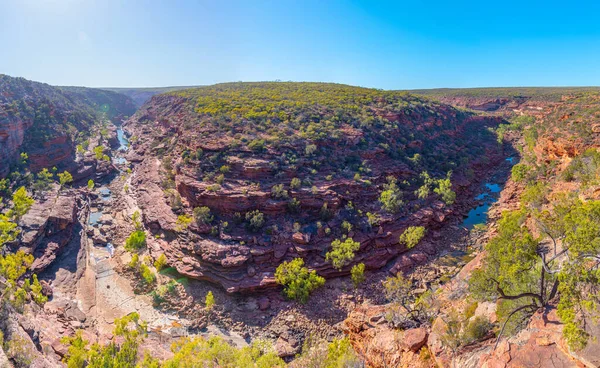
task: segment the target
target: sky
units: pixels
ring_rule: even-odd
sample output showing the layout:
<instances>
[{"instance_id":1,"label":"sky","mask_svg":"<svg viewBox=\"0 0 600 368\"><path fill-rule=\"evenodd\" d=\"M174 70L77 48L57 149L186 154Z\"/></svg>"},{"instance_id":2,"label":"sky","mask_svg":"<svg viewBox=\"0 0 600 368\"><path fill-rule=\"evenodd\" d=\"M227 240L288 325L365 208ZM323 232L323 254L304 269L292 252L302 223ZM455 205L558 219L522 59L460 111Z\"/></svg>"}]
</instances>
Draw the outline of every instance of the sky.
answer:
<instances>
[{"instance_id":1,"label":"sky","mask_svg":"<svg viewBox=\"0 0 600 368\"><path fill-rule=\"evenodd\" d=\"M73 85L95 87L146 87L204 85L222 82L280 80L333 82L385 89L405 89L453 87L540 86L600 86L600 2L594 1L444 1L358 1L314 0L292 1L123 0L0 0L0 73L58 85Z\"/></svg>"}]
</instances>

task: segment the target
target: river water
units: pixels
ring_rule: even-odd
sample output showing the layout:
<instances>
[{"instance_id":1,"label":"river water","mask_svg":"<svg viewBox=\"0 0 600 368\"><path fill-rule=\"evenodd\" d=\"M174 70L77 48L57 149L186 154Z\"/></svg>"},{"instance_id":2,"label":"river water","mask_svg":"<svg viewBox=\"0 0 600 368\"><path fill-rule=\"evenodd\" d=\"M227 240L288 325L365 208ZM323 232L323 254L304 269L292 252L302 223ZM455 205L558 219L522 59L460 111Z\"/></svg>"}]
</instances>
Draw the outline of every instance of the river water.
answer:
<instances>
[{"instance_id":1,"label":"river water","mask_svg":"<svg viewBox=\"0 0 600 368\"><path fill-rule=\"evenodd\" d=\"M487 214L489 209L499 198L500 193L504 187L497 183L487 182L484 186L483 192L474 199L484 202L482 204L470 210L467 216L463 221L462 225L469 230L473 229L477 225L482 224L486 224L488 216ZM513 156L505 159L512 166L515 160Z\"/></svg>"}]
</instances>

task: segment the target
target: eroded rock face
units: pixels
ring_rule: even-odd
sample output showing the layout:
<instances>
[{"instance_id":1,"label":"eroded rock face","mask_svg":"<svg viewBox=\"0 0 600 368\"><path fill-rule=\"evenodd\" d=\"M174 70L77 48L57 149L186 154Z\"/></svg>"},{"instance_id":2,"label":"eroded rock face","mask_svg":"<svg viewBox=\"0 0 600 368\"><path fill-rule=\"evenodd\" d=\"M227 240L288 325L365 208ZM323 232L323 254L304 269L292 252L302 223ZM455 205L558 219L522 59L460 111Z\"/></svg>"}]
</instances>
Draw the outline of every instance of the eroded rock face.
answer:
<instances>
[{"instance_id":1,"label":"eroded rock face","mask_svg":"<svg viewBox=\"0 0 600 368\"><path fill-rule=\"evenodd\" d=\"M20 244L21 249L33 254L35 258L34 262L30 268L32 272L37 273L42 271L46 268L54 261L61 250L73 237L74 226L77 220L77 214L78 210L77 201L77 196L73 193L63 193L57 196L50 196L46 201L39 201L34 204L30 210L22 219L20 223L23 229L23 232Z\"/></svg>"}]
</instances>

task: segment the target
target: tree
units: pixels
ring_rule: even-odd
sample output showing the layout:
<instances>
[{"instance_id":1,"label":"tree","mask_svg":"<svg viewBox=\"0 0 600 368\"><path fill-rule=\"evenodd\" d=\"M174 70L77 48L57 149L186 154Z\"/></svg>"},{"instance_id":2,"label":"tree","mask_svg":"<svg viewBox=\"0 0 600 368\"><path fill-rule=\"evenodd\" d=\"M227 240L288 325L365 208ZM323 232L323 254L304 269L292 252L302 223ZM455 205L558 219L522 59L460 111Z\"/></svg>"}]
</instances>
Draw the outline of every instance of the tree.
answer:
<instances>
[{"instance_id":1,"label":"tree","mask_svg":"<svg viewBox=\"0 0 600 368\"><path fill-rule=\"evenodd\" d=\"M13 208L9 212L9 216L12 217L16 222L29 211L34 202L33 198L29 197L25 188L26 187L19 187L13 194L12 200L13 204Z\"/></svg>"},{"instance_id":2,"label":"tree","mask_svg":"<svg viewBox=\"0 0 600 368\"><path fill-rule=\"evenodd\" d=\"M26 165L29 158L28 154L24 152L23 151L20 155L21 160L21 164L24 165Z\"/></svg>"},{"instance_id":3,"label":"tree","mask_svg":"<svg viewBox=\"0 0 600 368\"><path fill-rule=\"evenodd\" d=\"M37 193L42 193L48 190L53 181L53 173L49 172L47 168L43 168L40 172L37 173L37 179L33 186L34 191Z\"/></svg>"},{"instance_id":4,"label":"tree","mask_svg":"<svg viewBox=\"0 0 600 368\"><path fill-rule=\"evenodd\" d=\"M402 198L402 194L397 185L397 179L391 176L387 177L387 184L384 184L384 190L381 192L379 200L384 210L389 213L397 213L404 204Z\"/></svg>"},{"instance_id":5,"label":"tree","mask_svg":"<svg viewBox=\"0 0 600 368\"><path fill-rule=\"evenodd\" d=\"M525 181L528 177L529 175L530 169L528 165L519 163L519 164L514 165L511 170L511 176L514 182L521 182Z\"/></svg>"},{"instance_id":6,"label":"tree","mask_svg":"<svg viewBox=\"0 0 600 368\"><path fill-rule=\"evenodd\" d=\"M83 338L80 331L76 332L75 336L70 337L66 336L61 339L62 343L68 346L68 350L63 360L69 368L76 367L100 368L135 367L138 359L138 351L139 345L147 335L147 324L139 319L139 313L133 312L128 315L114 321L115 327L113 331L113 339L106 345L94 344L90 347L88 346L89 342Z\"/></svg>"},{"instance_id":7,"label":"tree","mask_svg":"<svg viewBox=\"0 0 600 368\"><path fill-rule=\"evenodd\" d=\"M60 173L58 174L59 180L59 182L61 186L65 186L65 185L73 182L73 178L71 174L67 171L62 172L64 173Z\"/></svg>"},{"instance_id":8,"label":"tree","mask_svg":"<svg viewBox=\"0 0 600 368\"><path fill-rule=\"evenodd\" d=\"M355 287L358 287L358 285L365 281L364 270L365 272L365 265L364 263L360 263L358 264L353 266L351 270L351 278Z\"/></svg>"},{"instance_id":9,"label":"tree","mask_svg":"<svg viewBox=\"0 0 600 368\"><path fill-rule=\"evenodd\" d=\"M94 189L95 188L95 184L93 180L91 179L89 179L87 185L89 191L90 189L90 191Z\"/></svg>"},{"instance_id":10,"label":"tree","mask_svg":"<svg viewBox=\"0 0 600 368\"><path fill-rule=\"evenodd\" d=\"M272 187L271 192L271 196L276 199L287 199L289 195L288 194L287 189L286 191L283 184L277 184Z\"/></svg>"},{"instance_id":11,"label":"tree","mask_svg":"<svg viewBox=\"0 0 600 368\"><path fill-rule=\"evenodd\" d=\"M383 284L386 296L396 307L392 311L393 322L398 325L404 328L408 328L421 325L429 322L430 317L434 312L430 301L431 297L431 292L427 291L419 296L417 296L412 292L414 288L411 281L405 278L401 272L394 277L389 277Z\"/></svg>"},{"instance_id":12,"label":"tree","mask_svg":"<svg viewBox=\"0 0 600 368\"><path fill-rule=\"evenodd\" d=\"M331 244L332 249L326 254L326 260L332 263L332 264L336 269L340 270L346 265L354 259L355 253L360 247L360 243L355 241L350 238L346 238L343 242L338 239L334 240Z\"/></svg>"},{"instance_id":13,"label":"tree","mask_svg":"<svg viewBox=\"0 0 600 368\"><path fill-rule=\"evenodd\" d=\"M426 231L426 229L422 226L410 226L400 235L399 240L400 243L406 245L407 248L410 249L417 245L424 236Z\"/></svg>"},{"instance_id":14,"label":"tree","mask_svg":"<svg viewBox=\"0 0 600 368\"><path fill-rule=\"evenodd\" d=\"M564 324L563 334L570 347L576 350L585 347L589 336L584 327L591 322L596 309L600 304L600 275L597 270L600 259L600 201L590 201L584 202L574 196L563 196L554 203L552 211L533 212L531 215L542 237L535 238L524 224L528 214L525 208L517 211L505 212L498 223L498 234L486 244L486 256L482 268L473 272L470 282L470 289L475 296L482 300L499 300L498 317L504 321L498 338L506 331L511 332L519 328L537 309L547 306L555 297L559 297L558 314Z\"/></svg>"},{"instance_id":15,"label":"tree","mask_svg":"<svg viewBox=\"0 0 600 368\"><path fill-rule=\"evenodd\" d=\"M187 215L185 214L181 214L183 215L179 215L176 222L176 226L178 231L185 231L189 226L193 220L192 216Z\"/></svg>"},{"instance_id":16,"label":"tree","mask_svg":"<svg viewBox=\"0 0 600 368\"><path fill-rule=\"evenodd\" d=\"M126 239L125 248L126 250L131 251L136 251L146 246L146 235L144 231L140 230L137 230L130 234L130 236Z\"/></svg>"},{"instance_id":17,"label":"tree","mask_svg":"<svg viewBox=\"0 0 600 368\"><path fill-rule=\"evenodd\" d=\"M316 289L324 285L325 279L317 274L314 270L310 272L307 267L304 266L304 260L301 258L296 258L293 260L288 262L284 262L277 267L275 274L275 278L277 283L284 286L284 295L290 299L298 301L301 303L306 303L311 293Z\"/></svg>"},{"instance_id":18,"label":"tree","mask_svg":"<svg viewBox=\"0 0 600 368\"><path fill-rule=\"evenodd\" d=\"M104 148L102 145L98 145L93 149L95 156L96 159L98 160L102 160L104 157Z\"/></svg>"},{"instance_id":19,"label":"tree","mask_svg":"<svg viewBox=\"0 0 600 368\"><path fill-rule=\"evenodd\" d=\"M19 235L20 231L17 227L17 224L11 221L7 215L0 214L0 247L9 242L15 241L18 235Z\"/></svg>"},{"instance_id":20,"label":"tree","mask_svg":"<svg viewBox=\"0 0 600 368\"><path fill-rule=\"evenodd\" d=\"M208 311L212 310L216 303L212 291L208 291L205 298L205 306Z\"/></svg>"},{"instance_id":21,"label":"tree","mask_svg":"<svg viewBox=\"0 0 600 368\"><path fill-rule=\"evenodd\" d=\"M291 180L290 187L292 189L299 189L301 186L301 180L298 178L296 177Z\"/></svg>"},{"instance_id":22,"label":"tree","mask_svg":"<svg viewBox=\"0 0 600 368\"><path fill-rule=\"evenodd\" d=\"M203 206L202 207L198 207L194 208L193 213L193 215L195 219L198 224L211 224L214 219L213 215L212 215L209 207Z\"/></svg>"},{"instance_id":23,"label":"tree","mask_svg":"<svg viewBox=\"0 0 600 368\"><path fill-rule=\"evenodd\" d=\"M255 152L261 152L264 150L265 146L265 141L261 139L254 139L248 144L248 148Z\"/></svg>"},{"instance_id":24,"label":"tree","mask_svg":"<svg viewBox=\"0 0 600 368\"><path fill-rule=\"evenodd\" d=\"M456 198L456 193L451 190L452 186L450 178L451 176L451 172L448 172L446 179L437 179L437 186L434 190L435 193L441 196L442 200L448 205L453 204Z\"/></svg>"},{"instance_id":25,"label":"tree","mask_svg":"<svg viewBox=\"0 0 600 368\"><path fill-rule=\"evenodd\" d=\"M430 193L431 189L431 187L435 184L435 180L431 178L429 174L425 171L423 171L420 175L420 176L423 181L423 182L422 186L418 188L419 189L415 191L415 193L419 199L424 199L428 197Z\"/></svg>"},{"instance_id":26,"label":"tree","mask_svg":"<svg viewBox=\"0 0 600 368\"><path fill-rule=\"evenodd\" d=\"M138 231L142 230L143 229L142 225L140 212L137 209L132 215L131 219L135 229Z\"/></svg>"},{"instance_id":27,"label":"tree","mask_svg":"<svg viewBox=\"0 0 600 368\"><path fill-rule=\"evenodd\" d=\"M161 254L156 260L154 263L154 267L158 270L156 271L160 271L163 269L168 265L168 261L165 255L166 254Z\"/></svg>"},{"instance_id":28,"label":"tree","mask_svg":"<svg viewBox=\"0 0 600 368\"><path fill-rule=\"evenodd\" d=\"M264 225L265 220L264 219L264 214L262 213L258 210L255 210L250 212L246 213L245 218L247 222L247 227L248 227L250 231L256 232L261 229Z\"/></svg>"}]
</instances>

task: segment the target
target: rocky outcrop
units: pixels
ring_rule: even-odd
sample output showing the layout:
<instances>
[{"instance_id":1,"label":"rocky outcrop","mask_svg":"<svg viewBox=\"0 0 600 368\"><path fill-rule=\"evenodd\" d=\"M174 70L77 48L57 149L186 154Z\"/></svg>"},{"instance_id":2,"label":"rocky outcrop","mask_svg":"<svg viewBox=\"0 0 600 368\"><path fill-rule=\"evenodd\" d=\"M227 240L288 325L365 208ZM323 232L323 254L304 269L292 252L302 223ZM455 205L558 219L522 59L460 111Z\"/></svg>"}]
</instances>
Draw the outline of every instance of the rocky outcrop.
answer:
<instances>
[{"instance_id":1,"label":"rocky outcrop","mask_svg":"<svg viewBox=\"0 0 600 368\"><path fill-rule=\"evenodd\" d=\"M78 207L76 193L63 193L57 196L51 196L49 199L35 203L30 210L21 220L20 225L23 229L20 244L20 248L34 255L35 259L30 268L32 272L37 273L42 271L46 268L54 261L61 250L73 237L73 231L77 218Z\"/></svg>"}]
</instances>

